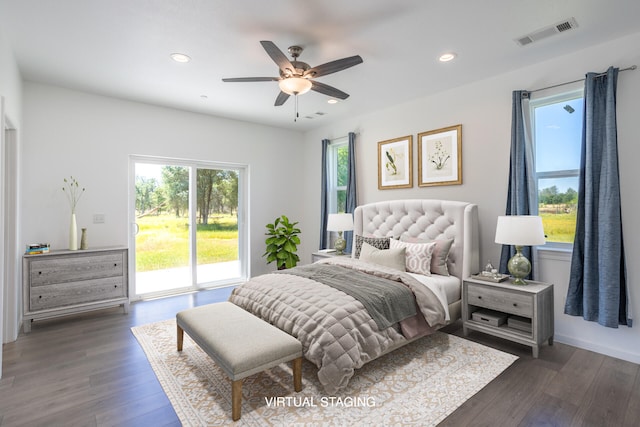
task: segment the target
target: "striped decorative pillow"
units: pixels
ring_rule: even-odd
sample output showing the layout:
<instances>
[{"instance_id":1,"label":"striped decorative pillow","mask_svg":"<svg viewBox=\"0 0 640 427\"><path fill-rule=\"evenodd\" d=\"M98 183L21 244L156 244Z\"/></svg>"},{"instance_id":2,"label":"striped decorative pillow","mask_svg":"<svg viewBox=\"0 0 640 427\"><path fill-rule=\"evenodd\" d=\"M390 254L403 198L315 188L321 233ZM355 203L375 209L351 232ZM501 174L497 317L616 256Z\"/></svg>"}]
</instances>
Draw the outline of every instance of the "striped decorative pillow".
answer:
<instances>
[{"instance_id":1,"label":"striped decorative pillow","mask_svg":"<svg viewBox=\"0 0 640 427\"><path fill-rule=\"evenodd\" d=\"M402 242L398 240L392 239L390 242L390 249L404 248L406 249L405 260L407 272L416 273L431 276L431 263L432 255L436 245L435 242L426 244L424 243L419 244Z\"/></svg>"}]
</instances>

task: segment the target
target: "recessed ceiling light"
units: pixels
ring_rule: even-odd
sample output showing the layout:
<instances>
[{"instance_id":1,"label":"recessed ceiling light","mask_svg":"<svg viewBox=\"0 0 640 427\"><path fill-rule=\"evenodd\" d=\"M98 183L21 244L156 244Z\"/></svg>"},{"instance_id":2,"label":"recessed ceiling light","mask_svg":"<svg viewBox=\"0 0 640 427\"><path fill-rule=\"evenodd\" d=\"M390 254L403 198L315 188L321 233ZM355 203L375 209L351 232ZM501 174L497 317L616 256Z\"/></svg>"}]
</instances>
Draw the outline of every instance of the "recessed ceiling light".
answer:
<instances>
[{"instance_id":1,"label":"recessed ceiling light","mask_svg":"<svg viewBox=\"0 0 640 427\"><path fill-rule=\"evenodd\" d=\"M455 53L451 52L447 53L442 54L439 58L439 61L443 62L447 62L453 60L457 56Z\"/></svg>"},{"instance_id":2,"label":"recessed ceiling light","mask_svg":"<svg viewBox=\"0 0 640 427\"><path fill-rule=\"evenodd\" d=\"M190 61L191 59L188 55L180 53L172 53L170 56L174 61L182 63L186 63Z\"/></svg>"},{"instance_id":3,"label":"recessed ceiling light","mask_svg":"<svg viewBox=\"0 0 640 427\"><path fill-rule=\"evenodd\" d=\"M337 101L339 100L335 99L332 98L327 101L330 104L335 104L339 102Z\"/></svg>"},{"instance_id":4,"label":"recessed ceiling light","mask_svg":"<svg viewBox=\"0 0 640 427\"><path fill-rule=\"evenodd\" d=\"M202 97L200 98L204 100L208 99L208 96L203 94L204 95L199 96Z\"/></svg>"}]
</instances>

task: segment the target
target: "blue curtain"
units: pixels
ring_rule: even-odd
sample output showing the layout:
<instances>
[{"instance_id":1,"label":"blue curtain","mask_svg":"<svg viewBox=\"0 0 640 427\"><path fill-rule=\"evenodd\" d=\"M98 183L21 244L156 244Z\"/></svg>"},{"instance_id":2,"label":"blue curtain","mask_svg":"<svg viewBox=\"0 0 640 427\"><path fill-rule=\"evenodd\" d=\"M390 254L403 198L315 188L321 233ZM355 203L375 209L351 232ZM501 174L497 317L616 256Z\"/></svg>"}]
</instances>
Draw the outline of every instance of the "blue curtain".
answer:
<instances>
[{"instance_id":1,"label":"blue curtain","mask_svg":"<svg viewBox=\"0 0 640 427\"><path fill-rule=\"evenodd\" d=\"M328 192L327 154L328 148L330 144L330 140L322 139L322 176L321 181L321 217L320 240L319 249L327 248L329 244L326 231L328 216L329 197ZM355 133L351 132L348 135L348 164L346 194L346 202L345 213L353 213L357 205L356 169L355 150ZM352 248L352 232L345 232L344 237L347 243L346 252L350 253Z\"/></svg>"},{"instance_id":2,"label":"blue curtain","mask_svg":"<svg viewBox=\"0 0 640 427\"><path fill-rule=\"evenodd\" d=\"M327 191L328 185L327 162L327 152L330 142L328 139L322 139L322 150L321 190L321 209L320 234L319 249L324 249L328 247L327 235L326 231L328 216L328 195Z\"/></svg>"},{"instance_id":3,"label":"blue curtain","mask_svg":"<svg viewBox=\"0 0 640 427\"><path fill-rule=\"evenodd\" d=\"M348 169L346 195L346 206L345 213L353 213L357 205L356 176L355 145L355 133L351 132L348 135ZM353 232L349 231L344 233L344 237L347 243L346 250L347 253L352 253L352 248Z\"/></svg>"},{"instance_id":4,"label":"blue curtain","mask_svg":"<svg viewBox=\"0 0 640 427\"><path fill-rule=\"evenodd\" d=\"M565 314L580 316L589 321L596 321L603 326L617 328L619 324L631 326L631 320L628 316L628 301L625 258L623 243L617 147L616 104L616 92L618 69L611 67L605 74L587 73L585 85L583 133L576 232L572 257L569 287L565 307Z\"/></svg>"},{"instance_id":5,"label":"blue curtain","mask_svg":"<svg viewBox=\"0 0 640 427\"><path fill-rule=\"evenodd\" d=\"M537 215L537 192L535 180L535 173L529 114L529 93L525 91L513 91L512 96L512 120L510 166L507 202L505 215ZM515 247L508 245L503 245L501 255L499 269L500 273L508 273L507 264L509 260L515 253ZM522 252L525 257L530 260L533 273L533 261L531 247L523 247ZM532 277L531 273L528 278Z\"/></svg>"}]
</instances>

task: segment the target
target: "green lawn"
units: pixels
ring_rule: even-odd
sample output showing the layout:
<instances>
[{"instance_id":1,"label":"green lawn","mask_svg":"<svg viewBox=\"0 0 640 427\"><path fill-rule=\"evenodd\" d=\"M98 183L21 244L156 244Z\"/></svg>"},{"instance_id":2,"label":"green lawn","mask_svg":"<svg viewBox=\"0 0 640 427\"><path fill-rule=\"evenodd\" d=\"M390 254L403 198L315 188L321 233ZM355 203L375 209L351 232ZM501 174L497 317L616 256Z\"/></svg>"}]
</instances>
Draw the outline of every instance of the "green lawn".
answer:
<instances>
[{"instance_id":1,"label":"green lawn","mask_svg":"<svg viewBox=\"0 0 640 427\"><path fill-rule=\"evenodd\" d=\"M541 210L540 215L542 217L544 230L547 237L547 241L552 242L574 243L574 239L576 220L576 213L574 209L569 213L552 213Z\"/></svg>"},{"instance_id":2,"label":"green lawn","mask_svg":"<svg viewBox=\"0 0 640 427\"><path fill-rule=\"evenodd\" d=\"M173 215L164 215L154 216L150 215L138 219L137 222L140 228L136 240L136 270L140 272L168 268L188 266L189 252L188 229L188 222L186 218L177 218ZM238 260L238 236L237 219L235 215L217 215L209 218L209 225L197 224L197 242L198 264L207 264Z\"/></svg>"}]
</instances>

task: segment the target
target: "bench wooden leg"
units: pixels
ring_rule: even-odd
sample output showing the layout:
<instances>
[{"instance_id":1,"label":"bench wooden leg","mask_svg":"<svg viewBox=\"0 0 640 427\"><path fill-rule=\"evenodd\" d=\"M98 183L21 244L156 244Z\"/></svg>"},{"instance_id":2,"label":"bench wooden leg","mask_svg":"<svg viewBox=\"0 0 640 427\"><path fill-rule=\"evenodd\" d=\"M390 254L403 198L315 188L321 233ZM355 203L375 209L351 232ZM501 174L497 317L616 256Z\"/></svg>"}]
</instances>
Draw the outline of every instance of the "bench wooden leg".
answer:
<instances>
[{"instance_id":1,"label":"bench wooden leg","mask_svg":"<svg viewBox=\"0 0 640 427\"><path fill-rule=\"evenodd\" d=\"M240 419L241 415L242 390L242 389L242 380L237 380L232 382L232 418L234 422Z\"/></svg>"},{"instance_id":2,"label":"bench wooden leg","mask_svg":"<svg viewBox=\"0 0 640 427\"><path fill-rule=\"evenodd\" d=\"M177 326L177 351L182 351L183 349L184 330L178 325Z\"/></svg>"},{"instance_id":3,"label":"bench wooden leg","mask_svg":"<svg viewBox=\"0 0 640 427\"><path fill-rule=\"evenodd\" d=\"M300 392L302 389L302 362L303 360L301 356L300 358L294 359L293 362L293 372L294 388L296 392Z\"/></svg>"}]
</instances>

